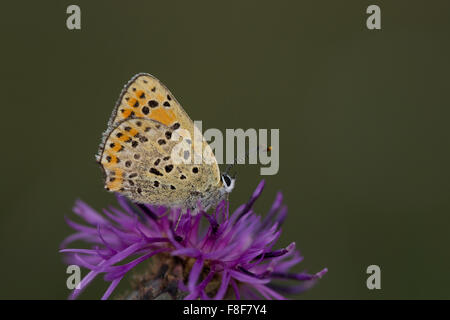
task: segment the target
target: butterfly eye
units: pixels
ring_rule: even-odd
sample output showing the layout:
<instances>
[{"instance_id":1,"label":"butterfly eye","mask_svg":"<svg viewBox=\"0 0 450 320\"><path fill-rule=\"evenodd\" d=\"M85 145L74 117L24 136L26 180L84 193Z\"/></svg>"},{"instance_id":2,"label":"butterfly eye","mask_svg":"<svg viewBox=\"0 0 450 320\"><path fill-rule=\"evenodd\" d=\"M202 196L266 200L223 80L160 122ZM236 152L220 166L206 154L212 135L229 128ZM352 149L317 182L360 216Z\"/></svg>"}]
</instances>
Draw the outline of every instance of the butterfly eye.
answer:
<instances>
[{"instance_id":1,"label":"butterfly eye","mask_svg":"<svg viewBox=\"0 0 450 320\"><path fill-rule=\"evenodd\" d=\"M229 187L231 184L231 179L227 174L223 174L222 177L222 179L226 187Z\"/></svg>"},{"instance_id":2,"label":"butterfly eye","mask_svg":"<svg viewBox=\"0 0 450 320\"><path fill-rule=\"evenodd\" d=\"M231 192L234 187L234 179L233 179L227 174L222 174L222 179L225 189L226 192Z\"/></svg>"}]
</instances>

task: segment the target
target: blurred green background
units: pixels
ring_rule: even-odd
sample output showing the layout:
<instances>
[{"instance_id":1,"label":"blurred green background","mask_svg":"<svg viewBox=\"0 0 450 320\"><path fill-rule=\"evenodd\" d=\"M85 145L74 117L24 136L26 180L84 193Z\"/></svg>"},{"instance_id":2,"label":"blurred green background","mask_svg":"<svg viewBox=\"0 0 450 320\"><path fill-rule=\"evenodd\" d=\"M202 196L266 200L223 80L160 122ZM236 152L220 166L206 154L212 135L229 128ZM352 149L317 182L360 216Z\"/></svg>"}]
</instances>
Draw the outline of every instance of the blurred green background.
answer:
<instances>
[{"instance_id":1,"label":"blurred green background","mask_svg":"<svg viewBox=\"0 0 450 320\"><path fill-rule=\"evenodd\" d=\"M450 153L449 146L450 2L444 1L198 1L58 1L19 1L2 3L0 26L1 40L2 131L0 244L1 262L0 298L65 299L69 292L65 285L66 270L58 250L59 243L72 231L65 225L64 216L70 216L74 199L81 198L98 209L114 204L114 198L103 189L102 173L94 158L100 138L122 86L137 72L150 72L168 86L194 120L203 120L203 128L280 128L280 169L278 175L265 177L268 185L255 207L262 213L269 208L277 190L282 190L290 210L279 246L295 241L305 258L297 270L317 271L328 266L329 272L314 289L297 298L350 299L449 298L450 240ZM261 178L258 166L239 166L239 179L231 200L234 207L246 200ZM82 30L72 32L66 28L66 9L71 3L81 6ZM381 6L382 31L371 31L366 28L366 9L371 3ZM366 267L372 264L381 266L381 290L366 289ZM99 279L81 297L98 299L107 285ZM116 292L126 290L129 280L124 280Z\"/></svg>"}]
</instances>

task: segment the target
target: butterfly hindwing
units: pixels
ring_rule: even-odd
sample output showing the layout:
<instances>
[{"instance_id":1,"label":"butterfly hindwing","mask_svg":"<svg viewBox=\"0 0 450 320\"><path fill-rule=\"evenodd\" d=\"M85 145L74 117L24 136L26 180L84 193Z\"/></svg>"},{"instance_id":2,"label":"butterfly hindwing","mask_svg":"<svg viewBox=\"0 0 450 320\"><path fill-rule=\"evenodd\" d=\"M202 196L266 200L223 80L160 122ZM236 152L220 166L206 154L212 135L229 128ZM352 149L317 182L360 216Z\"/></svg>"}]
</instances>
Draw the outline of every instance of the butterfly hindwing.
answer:
<instances>
[{"instance_id":1,"label":"butterfly hindwing","mask_svg":"<svg viewBox=\"0 0 450 320\"><path fill-rule=\"evenodd\" d=\"M184 206L189 199L217 186L211 178L214 174L214 166L175 162L172 152L181 139L173 140L174 130L154 120L143 118L133 118L121 121L116 128L112 130L106 140L100 163L103 167L106 175L105 188L112 191L121 193L138 202L174 207L175 206ZM193 149L180 149L182 153Z\"/></svg>"}]
</instances>

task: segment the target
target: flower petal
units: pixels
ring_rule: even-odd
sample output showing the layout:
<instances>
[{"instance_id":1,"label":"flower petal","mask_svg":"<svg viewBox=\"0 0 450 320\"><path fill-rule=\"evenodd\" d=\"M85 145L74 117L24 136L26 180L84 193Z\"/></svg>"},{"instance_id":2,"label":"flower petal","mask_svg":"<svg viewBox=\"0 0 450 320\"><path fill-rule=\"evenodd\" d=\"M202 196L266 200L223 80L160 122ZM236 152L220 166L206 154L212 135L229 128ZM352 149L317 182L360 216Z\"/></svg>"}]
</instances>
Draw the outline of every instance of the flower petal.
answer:
<instances>
[{"instance_id":1,"label":"flower petal","mask_svg":"<svg viewBox=\"0 0 450 320\"><path fill-rule=\"evenodd\" d=\"M189 275L188 288L190 292L193 292L196 284L198 280L200 274L203 268L203 264L204 262L202 258L198 258L194 264L191 271Z\"/></svg>"}]
</instances>

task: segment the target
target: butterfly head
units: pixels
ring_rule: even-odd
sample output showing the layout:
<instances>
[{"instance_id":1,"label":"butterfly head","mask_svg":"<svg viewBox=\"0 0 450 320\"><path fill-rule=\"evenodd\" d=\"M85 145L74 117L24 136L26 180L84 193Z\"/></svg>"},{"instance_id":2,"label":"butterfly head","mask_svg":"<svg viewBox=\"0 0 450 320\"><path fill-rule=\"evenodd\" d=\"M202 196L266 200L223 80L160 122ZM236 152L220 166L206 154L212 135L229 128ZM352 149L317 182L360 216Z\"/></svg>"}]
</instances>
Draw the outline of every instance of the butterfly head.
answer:
<instances>
[{"instance_id":1,"label":"butterfly head","mask_svg":"<svg viewBox=\"0 0 450 320\"><path fill-rule=\"evenodd\" d=\"M229 173L232 168L233 168L238 162L239 164L241 159L236 158L232 164L228 165L224 173L222 173L221 178L223 184L223 188L225 192L226 193L230 193L234 188L236 179L236 175L231 176ZM266 152L271 151L273 147L269 146L265 148ZM250 151L245 154L244 158L248 158ZM257 146L256 148L256 152L258 152L261 146Z\"/></svg>"},{"instance_id":2,"label":"butterfly head","mask_svg":"<svg viewBox=\"0 0 450 320\"><path fill-rule=\"evenodd\" d=\"M235 177L231 177L228 173L224 172L221 176L223 187L226 193L230 193L233 189L235 185Z\"/></svg>"}]
</instances>

